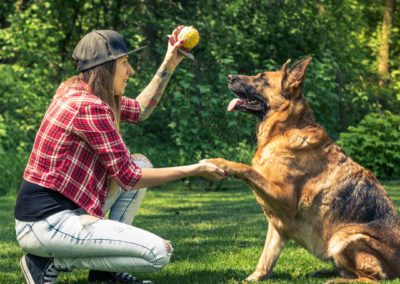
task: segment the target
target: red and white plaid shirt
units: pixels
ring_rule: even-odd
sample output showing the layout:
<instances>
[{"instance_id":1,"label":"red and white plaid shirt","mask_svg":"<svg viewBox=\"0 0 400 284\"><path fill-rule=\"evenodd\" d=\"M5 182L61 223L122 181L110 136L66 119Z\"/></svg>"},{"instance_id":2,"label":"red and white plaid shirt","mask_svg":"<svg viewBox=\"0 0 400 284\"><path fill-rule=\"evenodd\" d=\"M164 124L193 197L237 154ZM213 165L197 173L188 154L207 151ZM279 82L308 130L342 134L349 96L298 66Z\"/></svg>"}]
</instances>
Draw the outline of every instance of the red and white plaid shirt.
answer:
<instances>
[{"instance_id":1,"label":"red and white plaid shirt","mask_svg":"<svg viewBox=\"0 0 400 284\"><path fill-rule=\"evenodd\" d=\"M104 217L103 209L111 176L114 177L118 184L125 190L132 189L141 177L141 169L135 164L114 123L114 116L111 108L92 93L88 85L78 79L70 79L60 85L44 117L35 139L33 147L24 175L25 180L57 191L78 205L90 214L99 217ZM140 107L136 100L122 97L121 110L121 121L138 122L140 115Z\"/></svg>"}]
</instances>

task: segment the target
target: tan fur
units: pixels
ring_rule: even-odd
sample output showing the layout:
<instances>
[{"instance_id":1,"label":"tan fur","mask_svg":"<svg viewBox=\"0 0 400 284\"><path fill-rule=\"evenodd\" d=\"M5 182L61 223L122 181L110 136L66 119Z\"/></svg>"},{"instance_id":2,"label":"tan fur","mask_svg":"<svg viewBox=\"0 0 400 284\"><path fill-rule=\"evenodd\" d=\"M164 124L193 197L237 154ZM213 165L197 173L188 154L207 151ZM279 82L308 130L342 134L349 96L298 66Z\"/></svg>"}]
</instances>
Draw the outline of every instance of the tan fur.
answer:
<instances>
[{"instance_id":1,"label":"tan fur","mask_svg":"<svg viewBox=\"0 0 400 284\"><path fill-rule=\"evenodd\" d=\"M230 88L236 93L247 98L258 97L268 104L268 112L261 116L257 131L258 148L250 165L228 161L220 158L207 160L224 169L227 173L245 181L253 191L257 201L263 209L269 224L265 245L256 269L246 280L264 280L269 276L287 240L293 239L314 255L323 260L333 261L344 277L353 275L356 279L342 278L328 281L332 283L363 282L367 281L373 283L377 280L400 277L400 222L394 206L381 185L371 173L353 161L329 138L325 129L316 123L309 106L302 93L302 86L307 66L312 58L308 58L299 62L291 70L286 63L279 71L262 73L255 76L230 76Z\"/></svg>"}]
</instances>

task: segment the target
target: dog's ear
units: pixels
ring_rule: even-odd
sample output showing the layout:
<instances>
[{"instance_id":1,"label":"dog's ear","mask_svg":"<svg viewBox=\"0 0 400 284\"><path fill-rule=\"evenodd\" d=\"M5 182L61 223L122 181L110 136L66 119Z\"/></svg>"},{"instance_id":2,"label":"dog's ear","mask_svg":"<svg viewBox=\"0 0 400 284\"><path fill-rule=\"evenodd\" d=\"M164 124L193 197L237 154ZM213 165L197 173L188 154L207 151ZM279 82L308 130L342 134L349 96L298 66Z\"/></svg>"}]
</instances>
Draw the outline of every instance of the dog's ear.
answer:
<instances>
[{"instance_id":1,"label":"dog's ear","mask_svg":"<svg viewBox=\"0 0 400 284\"><path fill-rule=\"evenodd\" d=\"M303 59L295 63L295 64L290 70L288 76L288 80L293 81L290 83L294 83L298 82L298 84L302 84L301 83L304 79L307 67L311 61L312 59L312 57L307 57Z\"/></svg>"},{"instance_id":2,"label":"dog's ear","mask_svg":"<svg viewBox=\"0 0 400 284\"><path fill-rule=\"evenodd\" d=\"M291 93L293 93L297 88L301 86L304 80L307 67L311 61L313 57L307 57L295 63L295 64L290 70L285 69L285 75L282 82L282 88L283 94L285 97L289 97ZM286 64L285 62L284 67Z\"/></svg>"},{"instance_id":3,"label":"dog's ear","mask_svg":"<svg viewBox=\"0 0 400 284\"><path fill-rule=\"evenodd\" d=\"M287 60L282 66L280 69L280 71L284 73L285 75L286 76L287 76L290 70L289 68L289 64L291 61L291 59L287 59Z\"/></svg>"}]
</instances>

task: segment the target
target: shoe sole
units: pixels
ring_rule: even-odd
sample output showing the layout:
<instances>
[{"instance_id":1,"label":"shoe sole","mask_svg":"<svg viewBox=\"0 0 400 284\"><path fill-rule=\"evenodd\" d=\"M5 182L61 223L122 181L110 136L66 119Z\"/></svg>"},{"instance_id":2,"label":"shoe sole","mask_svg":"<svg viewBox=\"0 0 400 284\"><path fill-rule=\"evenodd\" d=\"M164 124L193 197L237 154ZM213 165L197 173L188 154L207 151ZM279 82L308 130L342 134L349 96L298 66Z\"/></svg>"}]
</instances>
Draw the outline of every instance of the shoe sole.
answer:
<instances>
[{"instance_id":1,"label":"shoe sole","mask_svg":"<svg viewBox=\"0 0 400 284\"><path fill-rule=\"evenodd\" d=\"M25 258L27 256L22 256L20 260L20 266L24 276L27 283L28 284L35 284L35 283L31 275L27 266Z\"/></svg>"}]
</instances>

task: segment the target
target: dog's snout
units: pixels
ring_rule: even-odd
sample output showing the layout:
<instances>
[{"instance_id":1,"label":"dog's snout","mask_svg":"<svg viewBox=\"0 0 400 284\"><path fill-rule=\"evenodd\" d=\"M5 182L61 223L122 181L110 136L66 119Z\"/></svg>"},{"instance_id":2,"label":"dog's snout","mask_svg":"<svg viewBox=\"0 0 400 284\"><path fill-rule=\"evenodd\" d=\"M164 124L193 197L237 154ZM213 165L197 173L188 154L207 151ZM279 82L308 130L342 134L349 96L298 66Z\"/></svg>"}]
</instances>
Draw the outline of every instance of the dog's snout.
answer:
<instances>
[{"instance_id":1,"label":"dog's snout","mask_svg":"<svg viewBox=\"0 0 400 284\"><path fill-rule=\"evenodd\" d=\"M233 75L228 75L228 83L233 83L237 80L237 76Z\"/></svg>"}]
</instances>

